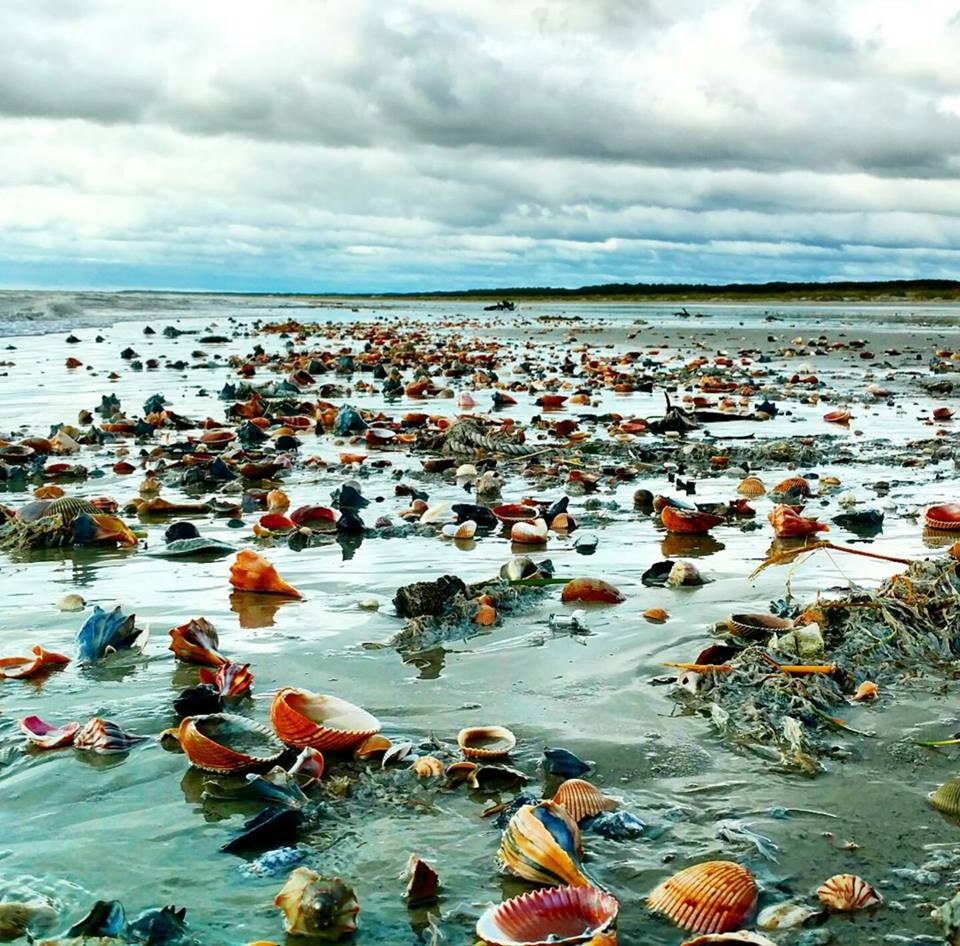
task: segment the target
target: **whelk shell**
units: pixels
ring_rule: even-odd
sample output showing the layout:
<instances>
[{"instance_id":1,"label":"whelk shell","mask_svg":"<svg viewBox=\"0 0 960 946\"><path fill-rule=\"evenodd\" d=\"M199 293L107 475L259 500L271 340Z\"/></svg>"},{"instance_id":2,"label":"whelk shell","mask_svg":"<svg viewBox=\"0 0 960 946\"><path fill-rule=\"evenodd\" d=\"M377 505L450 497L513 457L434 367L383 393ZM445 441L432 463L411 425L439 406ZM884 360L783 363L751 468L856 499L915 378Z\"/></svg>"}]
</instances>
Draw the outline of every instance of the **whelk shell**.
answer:
<instances>
[{"instance_id":1,"label":"whelk shell","mask_svg":"<svg viewBox=\"0 0 960 946\"><path fill-rule=\"evenodd\" d=\"M725 861L708 861L688 867L669 878L653 890L647 900L649 908L670 918L680 928L699 933L723 933L739 928L754 908L758 894L757 885L750 871L735 862Z\"/></svg>"},{"instance_id":2,"label":"whelk shell","mask_svg":"<svg viewBox=\"0 0 960 946\"><path fill-rule=\"evenodd\" d=\"M277 734L284 743L301 748L308 746L323 750L341 751L351 749L379 731L381 723L365 710L335 696L317 694L302 689L287 687L278 691L271 705L271 721Z\"/></svg>"},{"instance_id":3,"label":"whelk shell","mask_svg":"<svg viewBox=\"0 0 960 946\"><path fill-rule=\"evenodd\" d=\"M254 678L249 669L249 664L240 664L228 661L220 666L215 670L202 666L199 671L199 678L201 683L213 686L221 696L231 699L238 699L249 695Z\"/></svg>"},{"instance_id":4,"label":"whelk shell","mask_svg":"<svg viewBox=\"0 0 960 946\"><path fill-rule=\"evenodd\" d=\"M306 867L299 867L292 872L286 883L276 897L274 903L284 914L286 932L291 935L320 937L326 939L335 940L346 934L355 932L357 928L356 918L360 908L352 889L338 878L324 878Z\"/></svg>"},{"instance_id":5,"label":"whelk shell","mask_svg":"<svg viewBox=\"0 0 960 946\"><path fill-rule=\"evenodd\" d=\"M230 569L230 584L238 590L281 595L297 598L303 597L298 590L280 578L275 569L266 559L248 548L238 553L237 557Z\"/></svg>"},{"instance_id":6,"label":"whelk shell","mask_svg":"<svg viewBox=\"0 0 960 946\"><path fill-rule=\"evenodd\" d=\"M463 728L458 735L458 744L465 757L469 759L494 759L506 757L516 745L516 737L507 728L497 726Z\"/></svg>"},{"instance_id":7,"label":"whelk shell","mask_svg":"<svg viewBox=\"0 0 960 946\"><path fill-rule=\"evenodd\" d=\"M818 888L817 895L821 902L833 910L844 912L850 912L874 906L882 903L882 897L864 880L856 875L846 874L838 874L830 878Z\"/></svg>"},{"instance_id":8,"label":"whelk shell","mask_svg":"<svg viewBox=\"0 0 960 946\"><path fill-rule=\"evenodd\" d=\"M600 790L590 783L584 780L575 778L564 781L557 790L552 801L563 806L575 821L579 823L586 819L597 815L604 811L614 810L617 806L616 802L604 796Z\"/></svg>"},{"instance_id":9,"label":"whelk shell","mask_svg":"<svg viewBox=\"0 0 960 946\"><path fill-rule=\"evenodd\" d=\"M90 720L75 733L73 744L76 749L93 751L101 753L115 753L126 752L133 746L145 741L147 737L126 732L116 723L96 716Z\"/></svg>"},{"instance_id":10,"label":"whelk shell","mask_svg":"<svg viewBox=\"0 0 960 946\"><path fill-rule=\"evenodd\" d=\"M218 635L213 625L203 617L188 621L182 625L169 629L170 640L169 649L181 660L203 666L217 668L228 664L229 660L218 652L219 640Z\"/></svg>"},{"instance_id":11,"label":"whelk shell","mask_svg":"<svg viewBox=\"0 0 960 946\"><path fill-rule=\"evenodd\" d=\"M268 729L244 717L232 714L221 713L189 717L181 721L177 734L181 746L191 764L203 770L218 773L242 772L260 767L268 767L277 761L284 752L284 747Z\"/></svg>"},{"instance_id":12,"label":"whelk shell","mask_svg":"<svg viewBox=\"0 0 960 946\"><path fill-rule=\"evenodd\" d=\"M503 833L498 855L505 868L517 876L534 883L558 886L588 887L593 885L581 869L582 851L579 828L565 808L550 801L544 801L535 806L525 805L514 814Z\"/></svg>"},{"instance_id":13,"label":"whelk shell","mask_svg":"<svg viewBox=\"0 0 960 946\"><path fill-rule=\"evenodd\" d=\"M722 517L699 511L676 508L670 505L665 505L661 511L661 522L668 531L680 534L704 534L714 527L723 523Z\"/></svg>"},{"instance_id":14,"label":"whelk shell","mask_svg":"<svg viewBox=\"0 0 960 946\"><path fill-rule=\"evenodd\" d=\"M616 940L612 932L619 910L619 904L612 896L594 887L563 887L540 889L487 908L477 923L476 933L487 946L546 946L551 943L569 946L576 944L615 944Z\"/></svg>"},{"instance_id":15,"label":"whelk shell","mask_svg":"<svg viewBox=\"0 0 960 946\"><path fill-rule=\"evenodd\" d=\"M788 505L778 505L768 514L768 518L773 527L776 536L780 538L803 536L817 533L823 531L829 531L829 525L819 522L814 518L801 517Z\"/></svg>"}]
</instances>

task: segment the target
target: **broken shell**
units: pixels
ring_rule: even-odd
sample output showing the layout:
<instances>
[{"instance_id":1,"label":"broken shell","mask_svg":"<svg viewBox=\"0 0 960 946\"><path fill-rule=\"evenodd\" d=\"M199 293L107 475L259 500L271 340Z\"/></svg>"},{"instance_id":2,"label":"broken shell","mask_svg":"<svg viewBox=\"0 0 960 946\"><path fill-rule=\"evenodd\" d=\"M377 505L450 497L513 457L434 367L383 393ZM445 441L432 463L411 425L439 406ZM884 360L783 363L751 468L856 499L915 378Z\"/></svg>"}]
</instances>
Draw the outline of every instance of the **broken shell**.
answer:
<instances>
[{"instance_id":1,"label":"broken shell","mask_svg":"<svg viewBox=\"0 0 960 946\"><path fill-rule=\"evenodd\" d=\"M582 851L579 828L565 808L551 801L544 801L535 806L525 804L514 814L503 833L498 855L505 868L517 876L534 883L558 886L588 887L593 885L581 869Z\"/></svg>"},{"instance_id":2,"label":"broken shell","mask_svg":"<svg viewBox=\"0 0 960 946\"><path fill-rule=\"evenodd\" d=\"M924 514L924 524L926 528L945 531L960 531L960 503L948 503L929 507Z\"/></svg>"},{"instance_id":3,"label":"broken shell","mask_svg":"<svg viewBox=\"0 0 960 946\"><path fill-rule=\"evenodd\" d=\"M145 741L147 737L126 732L115 722L98 717L91 719L76 732L73 742L75 749L93 751L106 754L126 752L133 746Z\"/></svg>"},{"instance_id":4,"label":"broken shell","mask_svg":"<svg viewBox=\"0 0 960 946\"><path fill-rule=\"evenodd\" d=\"M72 745L81 725L77 722L72 722L60 727L50 725L37 716L29 716L19 720L18 724L20 729L32 744L47 750Z\"/></svg>"},{"instance_id":5,"label":"broken shell","mask_svg":"<svg viewBox=\"0 0 960 946\"><path fill-rule=\"evenodd\" d=\"M609 583L600 579L584 578L574 578L564 586L561 595L561 601L565 603L576 601L592 602L616 604L624 601L625 597L616 587Z\"/></svg>"},{"instance_id":6,"label":"broken shell","mask_svg":"<svg viewBox=\"0 0 960 946\"><path fill-rule=\"evenodd\" d=\"M819 522L814 518L802 517L796 513L794 509L786 505L777 505L767 516L773 527L776 536L780 538L801 536L813 534L823 531L829 531L829 525ZM956 527L960 529L960 524Z\"/></svg>"},{"instance_id":7,"label":"broken shell","mask_svg":"<svg viewBox=\"0 0 960 946\"><path fill-rule=\"evenodd\" d=\"M717 944L721 946L778 946L772 940L760 934L742 930L735 932L708 934L684 942L680 946L713 946Z\"/></svg>"},{"instance_id":8,"label":"broken shell","mask_svg":"<svg viewBox=\"0 0 960 946\"><path fill-rule=\"evenodd\" d=\"M671 505L665 505L661 511L661 522L668 531L680 534L705 534L712 528L723 523L723 518L709 513L678 508Z\"/></svg>"},{"instance_id":9,"label":"broken shell","mask_svg":"<svg viewBox=\"0 0 960 946\"><path fill-rule=\"evenodd\" d=\"M589 782L579 779L568 779L561 784L554 795L553 802L561 804L578 824L587 818L594 817L602 812L616 809L617 803L603 795L601 791Z\"/></svg>"},{"instance_id":10,"label":"broken shell","mask_svg":"<svg viewBox=\"0 0 960 946\"><path fill-rule=\"evenodd\" d=\"M737 491L740 495L747 497L756 497L764 495L766 490L762 482L758 477L752 476L748 476L738 484Z\"/></svg>"},{"instance_id":11,"label":"broken shell","mask_svg":"<svg viewBox=\"0 0 960 946\"><path fill-rule=\"evenodd\" d=\"M820 911L805 904L786 901L769 906L761 911L757 918L757 926L764 930L788 929L802 925L808 920L819 915Z\"/></svg>"},{"instance_id":12,"label":"broken shell","mask_svg":"<svg viewBox=\"0 0 960 946\"><path fill-rule=\"evenodd\" d=\"M864 681L858 687L854 695L853 700L860 702L865 702L872 701L878 698L879 692L877 684L872 681Z\"/></svg>"},{"instance_id":13,"label":"broken shell","mask_svg":"<svg viewBox=\"0 0 960 946\"><path fill-rule=\"evenodd\" d=\"M458 744L465 757L473 759L494 759L506 757L516 745L516 738L508 729L497 726L463 728L458 735Z\"/></svg>"},{"instance_id":14,"label":"broken shell","mask_svg":"<svg viewBox=\"0 0 960 946\"><path fill-rule=\"evenodd\" d=\"M357 927L356 918L360 908L353 890L338 878L324 878L304 866L294 870L276 897L274 903L284 913L286 933L297 936L311 936L331 940L356 931Z\"/></svg>"},{"instance_id":15,"label":"broken shell","mask_svg":"<svg viewBox=\"0 0 960 946\"><path fill-rule=\"evenodd\" d=\"M821 902L833 910L844 912L850 912L874 906L882 903L882 897L868 883L858 876L849 874L839 874L830 878L818 888L817 895Z\"/></svg>"},{"instance_id":16,"label":"broken shell","mask_svg":"<svg viewBox=\"0 0 960 946\"><path fill-rule=\"evenodd\" d=\"M683 561L675 561L671 567L666 577L666 584L672 587L689 586L697 586L704 584L704 579L696 566L689 562Z\"/></svg>"},{"instance_id":17,"label":"broken shell","mask_svg":"<svg viewBox=\"0 0 960 946\"><path fill-rule=\"evenodd\" d=\"M210 622L201 617L169 630L171 641L168 648L181 660L203 666L217 668L229 663L229 660L218 652L219 640L217 632Z\"/></svg>"},{"instance_id":18,"label":"broken shell","mask_svg":"<svg viewBox=\"0 0 960 946\"><path fill-rule=\"evenodd\" d=\"M317 694L302 689L287 687L278 691L271 705L271 721L277 734L284 743L301 748L308 746L321 750L342 751L350 749L379 731L381 723L365 710L335 696Z\"/></svg>"},{"instance_id":19,"label":"broken shell","mask_svg":"<svg viewBox=\"0 0 960 946\"><path fill-rule=\"evenodd\" d=\"M437 778L444 774L444 767L442 762L434 756L426 756L417 759L411 766L412 771L416 774L418 778Z\"/></svg>"},{"instance_id":20,"label":"broken shell","mask_svg":"<svg viewBox=\"0 0 960 946\"><path fill-rule=\"evenodd\" d=\"M544 946L551 943L566 946L588 943L598 946L616 943L615 934L611 934L619 911L619 903L610 895L593 886L547 888L524 894L487 909L477 923L476 933L487 946Z\"/></svg>"},{"instance_id":21,"label":"broken shell","mask_svg":"<svg viewBox=\"0 0 960 946\"><path fill-rule=\"evenodd\" d=\"M679 928L700 933L721 933L738 929L755 907L759 889L750 871L738 864L730 861L708 861L688 867L669 878L653 890L647 900L648 908L669 917Z\"/></svg>"},{"instance_id":22,"label":"broken shell","mask_svg":"<svg viewBox=\"0 0 960 946\"><path fill-rule=\"evenodd\" d=\"M534 545L547 542L548 532L546 522L542 519L538 518L530 522L526 521L514 523L511 528L511 541L515 543Z\"/></svg>"},{"instance_id":23,"label":"broken shell","mask_svg":"<svg viewBox=\"0 0 960 946\"><path fill-rule=\"evenodd\" d=\"M70 658L62 654L45 650L39 645L35 645L32 649L32 656L19 656L4 658L0 658L0 679L6 678L13 679L25 679L48 671L56 666L66 665L70 662Z\"/></svg>"},{"instance_id":24,"label":"broken shell","mask_svg":"<svg viewBox=\"0 0 960 946\"><path fill-rule=\"evenodd\" d=\"M402 877L408 881L405 891L404 896L411 907L428 903L436 899L440 884L437 873L424 861L415 854L411 854L405 871Z\"/></svg>"},{"instance_id":25,"label":"broken shell","mask_svg":"<svg viewBox=\"0 0 960 946\"><path fill-rule=\"evenodd\" d=\"M301 599L301 593L280 578L275 568L263 557L248 548L238 553L237 557L230 569L230 583L236 590L283 595Z\"/></svg>"},{"instance_id":26,"label":"broken shell","mask_svg":"<svg viewBox=\"0 0 960 946\"><path fill-rule=\"evenodd\" d=\"M176 735L183 750L191 764L206 771L225 774L245 771L274 764L283 755L284 747L270 731L245 717L232 714L220 713L189 717L182 720Z\"/></svg>"}]
</instances>

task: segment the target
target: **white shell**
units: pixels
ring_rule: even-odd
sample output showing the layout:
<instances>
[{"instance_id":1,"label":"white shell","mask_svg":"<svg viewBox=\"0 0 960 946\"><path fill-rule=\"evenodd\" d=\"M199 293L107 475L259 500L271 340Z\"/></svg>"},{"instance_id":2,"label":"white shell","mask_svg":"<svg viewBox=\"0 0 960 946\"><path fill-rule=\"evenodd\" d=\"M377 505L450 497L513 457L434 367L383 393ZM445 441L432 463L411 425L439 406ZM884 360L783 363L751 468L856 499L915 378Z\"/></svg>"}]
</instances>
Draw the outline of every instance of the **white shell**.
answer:
<instances>
[{"instance_id":1,"label":"white shell","mask_svg":"<svg viewBox=\"0 0 960 946\"><path fill-rule=\"evenodd\" d=\"M70 612L81 611L85 606L86 602L79 594L67 594L60 598L57 606L60 611Z\"/></svg>"},{"instance_id":2,"label":"white shell","mask_svg":"<svg viewBox=\"0 0 960 946\"><path fill-rule=\"evenodd\" d=\"M476 479L478 473L476 467L472 464L465 463L458 467L455 474L457 479L470 480Z\"/></svg>"},{"instance_id":3,"label":"white shell","mask_svg":"<svg viewBox=\"0 0 960 946\"><path fill-rule=\"evenodd\" d=\"M813 917L819 915L820 911L805 904L785 901L770 906L761 911L756 921L759 929L766 930L773 930L794 928L801 925Z\"/></svg>"},{"instance_id":4,"label":"white shell","mask_svg":"<svg viewBox=\"0 0 960 946\"><path fill-rule=\"evenodd\" d=\"M512 526L511 533L511 540L516 543L529 544L540 544L546 542L548 533L546 522L542 519L537 519L531 522L517 522Z\"/></svg>"},{"instance_id":5,"label":"white shell","mask_svg":"<svg viewBox=\"0 0 960 946\"><path fill-rule=\"evenodd\" d=\"M475 537L477 529L477 523L473 520L466 520L455 527L454 538L458 540L469 540Z\"/></svg>"},{"instance_id":6,"label":"white shell","mask_svg":"<svg viewBox=\"0 0 960 946\"><path fill-rule=\"evenodd\" d=\"M450 510L450 503L438 503L428 508L422 515L419 521L424 524L436 522L446 518Z\"/></svg>"}]
</instances>

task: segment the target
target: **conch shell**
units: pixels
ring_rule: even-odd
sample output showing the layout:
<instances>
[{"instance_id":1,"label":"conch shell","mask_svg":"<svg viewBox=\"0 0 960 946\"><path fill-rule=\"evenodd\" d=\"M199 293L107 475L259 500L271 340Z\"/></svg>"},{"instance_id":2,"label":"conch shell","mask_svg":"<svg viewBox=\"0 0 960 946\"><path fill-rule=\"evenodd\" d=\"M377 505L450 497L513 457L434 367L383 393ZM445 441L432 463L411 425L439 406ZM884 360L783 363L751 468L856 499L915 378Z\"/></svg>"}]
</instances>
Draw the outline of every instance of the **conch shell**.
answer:
<instances>
[{"instance_id":1,"label":"conch shell","mask_svg":"<svg viewBox=\"0 0 960 946\"><path fill-rule=\"evenodd\" d=\"M300 867L292 872L286 883L276 897L274 903L284 914L286 932L291 935L320 937L329 940L335 940L344 935L355 932L357 928L356 918L360 908L353 890L338 878L324 878L308 868Z\"/></svg>"},{"instance_id":2,"label":"conch shell","mask_svg":"<svg viewBox=\"0 0 960 946\"><path fill-rule=\"evenodd\" d=\"M792 507L785 505L778 505L769 513L768 518L772 525L775 533L778 538L802 536L813 534L823 531L829 531L829 525L819 522L814 518L800 517Z\"/></svg>"},{"instance_id":3,"label":"conch shell","mask_svg":"<svg viewBox=\"0 0 960 946\"><path fill-rule=\"evenodd\" d=\"M181 660L203 666L217 668L229 664L229 660L218 652L219 640L218 635L213 625L202 617L170 629L169 633L171 638L169 648Z\"/></svg>"},{"instance_id":4,"label":"conch shell","mask_svg":"<svg viewBox=\"0 0 960 946\"><path fill-rule=\"evenodd\" d=\"M39 645L35 645L32 649L32 656L20 656L0 658L0 678L25 679L49 670L56 666L66 665L70 662L70 658L62 654L45 650Z\"/></svg>"},{"instance_id":5,"label":"conch shell","mask_svg":"<svg viewBox=\"0 0 960 946\"><path fill-rule=\"evenodd\" d=\"M525 805L514 814L503 833L498 855L505 868L517 876L537 884L578 887L593 886L581 869L582 851L580 833L576 823L563 807L551 801L544 801L535 806Z\"/></svg>"},{"instance_id":6,"label":"conch shell","mask_svg":"<svg viewBox=\"0 0 960 946\"><path fill-rule=\"evenodd\" d=\"M254 677L249 668L249 664L243 664L227 661L219 666L214 670L207 667L201 667L199 671L200 682L214 687L221 696L230 699L238 699L249 695Z\"/></svg>"},{"instance_id":7,"label":"conch shell","mask_svg":"<svg viewBox=\"0 0 960 946\"><path fill-rule=\"evenodd\" d=\"M230 570L230 583L237 590L282 595L301 599L301 593L279 577L276 570L266 559L249 549L240 551Z\"/></svg>"},{"instance_id":8,"label":"conch shell","mask_svg":"<svg viewBox=\"0 0 960 946\"><path fill-rule=\"evenodd\" d=\"M104 754L125 752L135 745L145 741L147 737L124 731L117 723L98 717L89 720L75 735L73 744L76 749L92 751Z\"/></svg>"}]
</instances>

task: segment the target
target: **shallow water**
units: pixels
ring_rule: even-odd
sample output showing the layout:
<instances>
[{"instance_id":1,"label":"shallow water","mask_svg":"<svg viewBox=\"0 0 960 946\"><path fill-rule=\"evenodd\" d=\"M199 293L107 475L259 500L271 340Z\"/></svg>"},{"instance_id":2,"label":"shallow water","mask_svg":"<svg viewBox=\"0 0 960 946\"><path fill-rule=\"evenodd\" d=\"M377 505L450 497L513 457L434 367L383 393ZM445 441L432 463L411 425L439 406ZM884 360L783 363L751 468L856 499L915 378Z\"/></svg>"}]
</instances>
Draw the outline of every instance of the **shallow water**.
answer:
<instances>
[{"instance_id":1,"label":"shallow water","mask_svg":"<svg viewBox=\"0 0 960 946\"><path fill-rule=\"evenodd\" d=\"M462 726L489 723L510 727L519 740L511 762L542 784L537 766L544 746L562 746L595 763L589 778L649 825L642 840L615 842L585 831L589 873L621 900L621 944L677 944L683 937L643 909L644 894L681 865L713 857L741 859L757 872L767 901L806 896L834 872L857 872L879 887L889 902L876 914L828 920L837 943L903 942L933 932L927 903L953 892L960 866L960 832L926 805L925 794L956 771L956 750L918 750L910 740L948 737L957 729L950 684L936 686L928 679L885 692L877 706L850 706L843 719L876 738L836 737L852 755L814 779L777 771L761 754L737 753L718 739L708 720L682 714L665 686L651 686L666 661L692 660L708 640L710 627L733 611L762 611L789 588L801 602L847 581L872 586L901 568L887 562L830 553L746 579L770 547L767 497L756 501L760 531L721 526L711 539L683 540L631 510L635 488L670 489L662 473L598 493L597 553L580 557L567 539L552 537L546 551L561 575L601 575L625 592L624 605L588 608L589 637L552 632L548 616L566 611L555 588L519 618L406 660L387 643L402 625L389 602L399 585L450 572L470 582L492 576L512 552L509 541L492 535L461 548L438 538L377 539L294 552L282 544L266 552L283 577L305 593L299 602L230 593L227 560L201 563L154 558L166 523L148 524L146 550L44 552L0 558L2 654L23 653L32 643L73 654L73 638L94 604L120 604L154 632L143 656L120 655L92 668L74 663L40 683L0 680L0 895L13 883L58 898L63 929L98 899L119 898L131 913L172 901L187 908L192 929L209 946L284 939L272 898L285 877L249 878L240 873L246 860L218 852L256 807L201 799L204 776L152 741L122 756L24 751L14 720L31 713L58 723L101 715L150 737L173 725L172 698L197 675L167 651L167 629L202 614L219 630L222 651L255 672L255 698L244 712L263 723L275 689L288 684L339 695L370 710L394 742L435 738L452 745ZM934 432L920 423L934 403L915 384L935 348L960 347L957 309L932 310L911 323L884 309L865 321L844 309L806 309L781 323L765 323L766 309L719 307L697 325L656 307L527 307L522 315L578 313L584 322L515 330L563 347L566 333L626 348L670 343L689 358L697 342L734 352L749 340L826 333L868 337L878 358L867 366L852 353L809 361L832 390L850 395L856 419L847 432L819 420L829 405L797 406L768 424L724 424L724 435L836 437L837 455L883 436L898 445ZM438 921L448 943L467 943L482 906L528 888L496 871L497 828L479 816L489 797L418 782L401 764L383 772L371 766L347 799L329 799L328 817L306 838L307 864L354 885L362 908L357 944L429 942L426 911L407 911L398 877L412 851L434 865L444 883ZM220 362L253 346L251 337L216 346L159 335L176 316L166 311L148 318L159 334L147 338L138 319L76 330L82 343L68 346L59 335L17 337L0 376L0 429L43 434L112 390L133 414L157 391L182 415L223 417L216 391L236 374ZM928 501L956 498L955 466L889 467L880 452L870 465L817 465L873 506L872 482L891 482L884 532L862 548L905 558L931 554L914 513ZM663 557L693 558L712 582L696 589L647 589L639 576ZM108 471L76 487L75 494L132 499L142 476L116 477L110 447L95 462L86 450L79 461ZM189 357L194 347L223 356L209 368L132 372L118 353L129 344L146 357ZM293 504L326 503L345 473L299 471L283 485ZM431 502L469 499L455 484L421 474L419 460L389 453L404 479L428 489ZM405 508L388 473L373 472L362 479L364 495L384 498L367 509L368 519ZM940 849L958 856L933 887L892 875L892 868L921 865ZM765 859L750 845L718 837L718 822L733 819L776 844L775 860ZM608 395L602 408L644 416L662 410L661 394ZM220 302L215 309L177 313L180 326L233 334ZM697 501L730 499L739 475L731 473L698 482ZM861 405L866 370L895 391L893 405ZM197 519L204 534L240 545L251 539L217 519ZM390 309L388 317L449 318L465 306ZM349 396L349 403L401 413L424 403ZM302 454L336 459L334 438L307 436ZM79 592L89 604L82 614L59 613L55 603L66 592ZM506 501L537 492L515 474L507 478ZM379 313L315 310L309 318L370 319ZM470 310L484 336L513 333ZM649 323L636 341L625 339L623 325L641 317ZM640 616L649 606L667 609L667 623L651 625ZM923 351L922 360L880 355L887 347ZM826 522L841 510L834 495L816 510ZM770 464L760 475L770 485L792 472ZM18 506L28 494L0 491L0 502ZM96 368L66 371L68 354ZM257 336L268 351L280 350L282 339ZM373 596L381 610L360 610L356 601ZM857 539L834 526L835 540L849 545ZM305 312L282 310L271 317L307 319ZM573 498L570 509L583 518L586 498ZM513 412L521 419L536 410L526 402ZM452 416L455 401L431 407ZM265 311L242 315L243 326Z\"/></svg>"}]
</instances>

